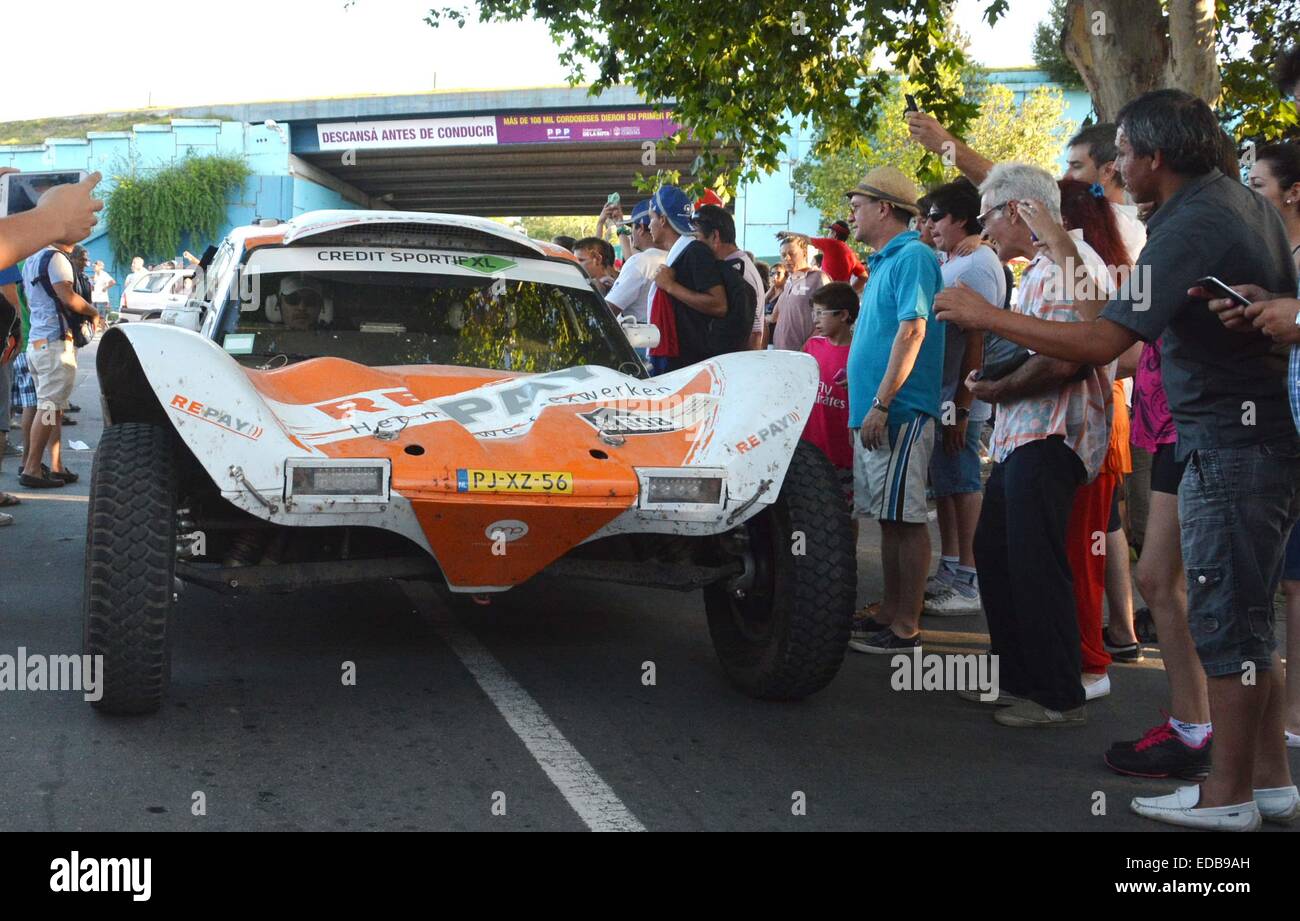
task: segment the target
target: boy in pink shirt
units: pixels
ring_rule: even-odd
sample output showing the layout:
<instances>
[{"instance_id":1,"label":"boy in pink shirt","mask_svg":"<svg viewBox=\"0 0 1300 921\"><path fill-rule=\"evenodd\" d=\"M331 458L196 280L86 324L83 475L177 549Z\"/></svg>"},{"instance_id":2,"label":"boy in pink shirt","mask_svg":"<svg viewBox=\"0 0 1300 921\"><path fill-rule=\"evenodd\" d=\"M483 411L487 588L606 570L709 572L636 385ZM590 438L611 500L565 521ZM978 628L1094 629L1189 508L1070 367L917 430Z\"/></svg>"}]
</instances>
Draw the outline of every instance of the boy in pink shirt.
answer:
<instances>
[{"instance_id":1,"label":"boy in pink shirt","mask_svg":"<svg viewBox=\"0 0 1300 921\"><path fill-rule=\"evenodd\" d=\"M804 344L803 350L815 358L819 367L818 393L801 438L816 445L834 465L850 509L853 501L852 446L848 424L848 397L846 368L852 337L852 327L857 318L859 307L858 296L846 282L832 282L820 288L812 294L814 333ZM858 521L854 519L855 537Z\"/></svg>"}]
</instances>

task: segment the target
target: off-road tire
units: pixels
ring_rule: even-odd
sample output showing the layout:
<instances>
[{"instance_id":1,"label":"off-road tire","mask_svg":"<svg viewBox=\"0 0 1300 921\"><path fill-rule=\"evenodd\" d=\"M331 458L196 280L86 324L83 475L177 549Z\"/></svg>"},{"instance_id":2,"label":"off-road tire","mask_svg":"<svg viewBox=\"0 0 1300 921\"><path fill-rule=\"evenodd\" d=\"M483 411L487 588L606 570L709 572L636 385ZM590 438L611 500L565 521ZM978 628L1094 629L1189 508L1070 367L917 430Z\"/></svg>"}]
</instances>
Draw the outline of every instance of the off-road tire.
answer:
<instances>
[{"instance_id":1,"label":"off-road tire","mask_svg":"<svg viewBox=\"0 0 1300 921\"><path fill-rule=\"evenodd\" d=\"M703 590L710 632L725 675L742 691L759 699L797 700L824 688L835 676L843 660L850 632L856 585L856 556L849 513L834 468L817 447L800 441L776 502L745 523L757 565L754 588L740 601L721 583ZM801 532L803 554L795 554Z\"/></svg>"},{"instance_id":2,"label":"off-road tire","mask_svg":"<svg viewBox=\"0 0 1300 921\"><path fill-rule=\"evenodd\" d=\"M153 713L160 707L170 676L169 622L173 608L176 548L176 463L173 433L157 425L125 423L106 428L99 444L92 473L87 528L84 598L84 653L103 656L102 697L91 704L102 712L121 715Z\"/></svg>"}]
</instances>

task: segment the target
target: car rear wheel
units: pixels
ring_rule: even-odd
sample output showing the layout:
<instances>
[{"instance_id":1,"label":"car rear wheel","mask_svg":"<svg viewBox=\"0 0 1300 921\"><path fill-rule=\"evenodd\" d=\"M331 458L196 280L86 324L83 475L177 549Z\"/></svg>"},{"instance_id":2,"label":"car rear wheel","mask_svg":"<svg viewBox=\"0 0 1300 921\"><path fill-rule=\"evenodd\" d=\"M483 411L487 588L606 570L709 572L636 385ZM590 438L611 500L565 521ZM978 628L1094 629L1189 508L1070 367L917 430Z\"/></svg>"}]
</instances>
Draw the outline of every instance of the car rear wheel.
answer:
<instances>
[{"instance_id":1,"label":"car rear wheel","mask_svg":"<svg viewBox=\"0 0 1300 921\"><path fill-rule=\"evenodd\" d=\"M747 563L743 584L716 584L703 590L709 626L715 649L727 677L745 693L764 699L798 699L820 690L832 680L841 665L849 637L856 584L855 550L849 514L833 467L816 446L800 441L776 501L722 541L732 554L739 550Z\"/></svg>"},{"instance_id":2,"label":"car rear wheel","mask_svg":"<svg viewBox=\"0 0 1300 921\"><path fill-rule=\"evenodd\" d=\"M115 714L154 713L161 705L171 671L168 628L174 602L176 539L176 466L172 432L154 425L126 423L106 428L98 448L91 479L84 590L84 653L104 658L100 673L102 697L92 705L103 712Z\"/></svg>"}]
</instances>

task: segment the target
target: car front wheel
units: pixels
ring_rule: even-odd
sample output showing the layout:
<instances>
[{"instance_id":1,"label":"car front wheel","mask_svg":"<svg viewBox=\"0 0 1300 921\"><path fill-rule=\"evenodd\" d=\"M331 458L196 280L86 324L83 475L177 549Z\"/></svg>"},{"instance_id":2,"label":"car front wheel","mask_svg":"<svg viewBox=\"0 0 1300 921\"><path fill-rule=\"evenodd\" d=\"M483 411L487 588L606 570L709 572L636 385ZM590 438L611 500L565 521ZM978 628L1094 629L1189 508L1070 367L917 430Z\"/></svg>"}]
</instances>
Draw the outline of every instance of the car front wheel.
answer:
<instances>
[{"instance_id":1,"label":"car front wheel","mask_svg":"<svg viewBox=\"0 0 1300 921\"><path fill-rule=\"evenodd\" d=\"M849 637L856 586L856 555L848 510L832 464L814 445L800 441L776 501L741 527L719 539L725 552L745 559L746 573L742 581L715 584L703 590L710 633L725 674L742 691L759 699L800 699L828 685L840 668Z\"/></svg>"},{"instance_id":2,"label":"car front wheel","mask_svg":"<svg viewBox=\"0 0 1300 921\"><path fill-rule=\"evenodd\" d=\"M84 588L84 650L88 656L103 656L100 674L102 697L91 704L101 711L114 714L142 714L155 712L161 705L171 670L168 628L174 602L176 538L176 468L172 432L155 425L126 423L107 427L98 447L91 479Z\"/></svg>"}]
</instances>

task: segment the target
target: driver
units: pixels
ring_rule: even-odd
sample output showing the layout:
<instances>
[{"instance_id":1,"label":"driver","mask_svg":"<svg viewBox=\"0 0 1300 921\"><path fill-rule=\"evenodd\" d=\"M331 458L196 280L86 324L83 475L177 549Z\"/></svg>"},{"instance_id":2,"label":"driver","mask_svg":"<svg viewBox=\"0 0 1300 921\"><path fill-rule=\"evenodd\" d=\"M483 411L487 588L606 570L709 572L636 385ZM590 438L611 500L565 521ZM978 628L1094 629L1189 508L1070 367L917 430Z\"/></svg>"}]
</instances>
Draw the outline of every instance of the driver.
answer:
<instances>
[{"instance_id":1,"label":"driver","mask_svg":"<svg viewBox=\"0 0 1300 921\"><path fill-rule=\"evenodd\" d=\"M279 299L282 321L286 329L302 331L313 330L319 323L325 300L325 296L318 281L309 278L289 276L280 280Z\"/></svg>"}]
</instances>

